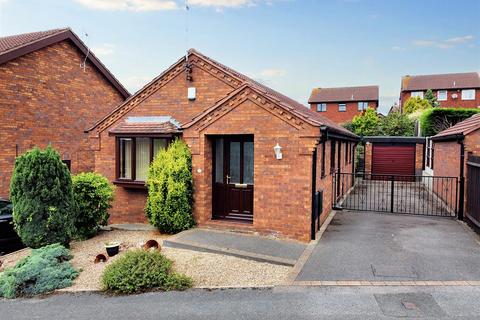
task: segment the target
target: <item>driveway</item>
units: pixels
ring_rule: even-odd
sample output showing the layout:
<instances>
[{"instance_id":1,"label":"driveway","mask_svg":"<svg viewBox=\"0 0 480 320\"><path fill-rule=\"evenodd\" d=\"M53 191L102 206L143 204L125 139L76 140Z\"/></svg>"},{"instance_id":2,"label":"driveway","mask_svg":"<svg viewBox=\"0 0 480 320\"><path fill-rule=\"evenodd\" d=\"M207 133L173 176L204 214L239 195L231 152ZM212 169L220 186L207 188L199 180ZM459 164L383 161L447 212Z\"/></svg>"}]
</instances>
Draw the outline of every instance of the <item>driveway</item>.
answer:
<instances>
[{"instance_id":1,"label":"driveway","mask_svg":"<svg viewBox=\"0 0 480 320\"><path fill-rule=\"evenodd\" d=\"M366 212L343 211L336 214L334 218L297 277L296 281L362 280L371 281L393 281L434 280L443 281L480 280L480 248L478 236L468 227L457 221L448 218L426 217L395 214L397 215Z\"/></svg>"}]
</instances>

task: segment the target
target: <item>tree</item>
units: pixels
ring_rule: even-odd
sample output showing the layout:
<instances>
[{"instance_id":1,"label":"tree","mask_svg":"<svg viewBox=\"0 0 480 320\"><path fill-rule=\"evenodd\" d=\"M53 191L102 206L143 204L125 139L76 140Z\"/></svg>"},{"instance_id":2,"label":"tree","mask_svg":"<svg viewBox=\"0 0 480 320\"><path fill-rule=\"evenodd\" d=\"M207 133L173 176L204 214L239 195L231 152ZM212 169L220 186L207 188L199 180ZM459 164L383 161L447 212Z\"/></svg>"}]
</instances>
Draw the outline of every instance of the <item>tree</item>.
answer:
<instances>
[{"instance_id":1,"label":"tree","mask_svg":"<svg viewBox=\"0 0 480 320\"><path fill-rule=\"evenodd\" d=\"M68 245L74 229L73 225L75 210L72 188L72 182L69 170L61 160L60 155L49 145L44 151L37 148L27 152L16 159L10 189L10 194L13 207L13 217L15 228L23 243L29 247L36 248L55 243Z\"/></svg>"},{"instance_id":2,"label":"tree","mask_svg":"<svg viewBox=\"0 0 480 320\"><path fill-rule=\"evenodd\" d=\"M388 136L415 136L415 121L411 119L406 115L399 112L392 112L387 116L382 118L380 125L382 134Z\"/></svg>"},{"instance_id":3,"label":"tree","mask_svg":"<svg viewBox=\"0 0 480 320\"><path fill-rule=\"evenodd\" d=\"M146 214L150 223L159 229L162 233L176 233L191 228L195 223L192 215L193 201L193 191L192 160L190 151L187 145L181 140L177 139L165 150L159 152L150 166L147 180L148 194L146 209Z\"/></svg>"},{"instance_id":4,"label":"tree","mask_svg":"<svg viewBox=\"0 0 480 320\"><path fill-rule=\"evenodd\" d=\"M376 110L372 109L373 108L368 108L362 115L358 115L353 118L351 126L355 134L362 136L372 136L380 134L380 130L379 123L380 121L378 116Z\"/></svg>"},{"instance_id":5,"label":"tree","mask_svg":"<svg viewBox=\"0 0 480 320\"><path fill-rule=\"evenodd\" d=\"M403 107L404 113L409 114L411 114L417 111L424 110L431 108L431 106L429 102L425 99L423 99L419 97L410 97L405 103Z\"/></svg>"},{"instance_id":6,"label":"tree","mask_svg":"<svg viewBox=\"0 0 480 320\"><path fill-rule=\"evenodd\" d=\"M432 108L436 108L439 107L439 103L432 90L430 89L428 89L425 94L424 99L428 101L428 102Z\"/></svg>"}]
</instances>

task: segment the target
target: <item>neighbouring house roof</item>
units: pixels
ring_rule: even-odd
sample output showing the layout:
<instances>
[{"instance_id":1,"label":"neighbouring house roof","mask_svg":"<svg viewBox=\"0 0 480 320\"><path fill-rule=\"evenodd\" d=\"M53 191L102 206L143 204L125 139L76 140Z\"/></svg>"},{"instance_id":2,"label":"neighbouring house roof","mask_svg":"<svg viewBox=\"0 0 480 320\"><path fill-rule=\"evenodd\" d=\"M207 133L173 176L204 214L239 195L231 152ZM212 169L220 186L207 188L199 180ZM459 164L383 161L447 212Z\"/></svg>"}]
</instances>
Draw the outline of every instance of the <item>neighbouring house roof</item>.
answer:
<instances>
[{"instance_id":1,"label":"neighbouring house roof","mask_svg":"<svg viewBox=\"0 0 480 320\"><path fill-rule=\"evenodd\" d=\"M402 77L401 91L427 90L430 89L434 90L443 89L451 89L474 88L480 88L480 75L476 72L471 72L469 73L456 73L446 74L424 75L417 75L411 76L409 75Z\"/></svg>"},{"instance_id":2,"label":"neighbouring house roof","mask_svg":"<svg viewBox=\"0 0 480 320\"><path fill-rule=\"evenodd\" d=\"M158 117L129 117L108 132L111 134L170 134L177 133L181 132L180 127L180 123L173 118L168 116L162 116Z\"/></svg>"},{"instance_id":3,"label":"neighbouring house roof","mask_svg":"<svg viewBox=\"0 0 480 320\"><path fill-rule=\"evenodd\" d=\"M118 91L125 98L129 97L130 93L125 88L95 55L70 28L63 28L52 30L28 33L3 37L0 37L0 65L22 56L51 45L66 40L70 40L88 59L97 69Z\"/></svg>"},{"instance_id":4,"label":"neighbouring house roof","mask_svg":"<svg viewBox=\"0 0 480 320\"><path fill-rule=\"evenodd\" d=\"M468 135L470 133L479 129L480 129L480 112L474 115L463 121L458 123L451 127L447 129L442 131L436 135L432 137L432 140L441 140L445 138Z\"/></svg>"},{"instance_id":5,"label":"neighbouring house roof","mask_svg":"<svg viewBox=\"0 0 480 320\"><path fill-rule=\"evenodd\" d=\"M379 98L379 86L359 86L355 87L346 87L324 88L314 88L311 93L309 100L309 103L337 102L362 101L377 101Z\"/></svg>"},{"instance_id":6,"label":"neighbouring house roof","mask_svg":"<svg viewBox=\"0 0 480 320\"><path fill-rule=\"evenodd\" d=\"M312 111L307 107L292 99L224 65L202 54L194 49L190 49L188 53L189 57L193 55L210 64L236 79L240 82L239 88L247 86L255 90L265 97L270 99L288 112L294 114L315 126L325 126L338 133L353 138L359 137L349 131L317 113ZM98 126L110 117L119 112L133 100L140 96L142 93L164 76L171 70L181 63L185 64L185 56L141 89L120 105L108 115L86 131L92 131ZM213 109L219 106L222 102L238 92L238 89L232 91L232 93L210 108L194 117L192 121L182 124L182 128L192 125L194 122Z\"/></svg>"}]
</instances>

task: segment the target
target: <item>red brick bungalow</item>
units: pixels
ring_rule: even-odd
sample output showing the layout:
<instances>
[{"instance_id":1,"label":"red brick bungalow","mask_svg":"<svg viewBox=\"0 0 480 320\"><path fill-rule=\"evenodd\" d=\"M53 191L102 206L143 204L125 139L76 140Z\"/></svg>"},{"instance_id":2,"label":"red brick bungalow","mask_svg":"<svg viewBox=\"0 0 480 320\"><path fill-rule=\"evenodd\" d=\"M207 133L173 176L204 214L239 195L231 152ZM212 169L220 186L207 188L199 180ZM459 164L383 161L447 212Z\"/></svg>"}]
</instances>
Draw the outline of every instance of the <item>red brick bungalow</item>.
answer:
<instances>
[{"instance_id":1,"label":"red brick bungalow","mask_svg":"<svg viewBox=\"0 0 480 320\"><path fill-rule=\"evenodd\" d=\"M480 113L479 113L439 133L431 138L433 145L427 149L426 167L433 176L446 176L459 177L460 183L458 198L460 200L458 204L459 218L464 216L478 227L480 227Z\"/></svg>"},{"instance_id":2,"label":"red brick bungalow","mask_svg":"<svg viewBox=\"0 0 480 320\"><path fill-rule=\"evenodd\" d=\"M54 30L9 36L0 38L0 146L0 197L8 198L10 180L16 156L36 146L45 147L50 144L59 151L64 160L74 172L93 170L93 155L88 146L88 135L84 133L85 128L89 127L121 102L130 94L70 29Z\"/></svg>"},{"instance_id":3,"label":"red brick bungalow","mask_svg":"<svg viewBox=\"0 0 480 320\"><path fill-rule=\"evenodd\" d=\"M242 229L307 241L313 237L331 208L332 173L336 170L352 173L355 143L357 136L289 98L215 61L192 49L182 58L114 110L89 130L92 146L95 150L95 171L102 173L117 185L115 202L111 211L111 222L146 222L144 208L146 200L145 180L148 166L157 151L162 148L175 136L182 136L192 151L195 195L194 216L199 225ZM313 204L323 202L322 210Z\"/></svg>"},{"instance_id":4,"label":"red brick bungalow","mask_svg":"<svg viewBox=\"0 0 480 320\"><path fill-rule=\"evenodd\" d=\"M379 100L379 86L359 86L357 87L318 88L314 88L311 93L309 100L310 107L312 111L321 113L322 116L326 117L335 122L341 124L352 120L354 116L362 114L367 108L377 109Z\"/></svg>"},{"instance_id":5,"label":"red brick bungalow","mask_svg":"<svg viewBox=\"0 0 480 320\"><path fill-rule=\"evenodd\" d=\"M403 106L406 101L412 96L418 96L422 98L428 89L431 89L436 97L441 107L452 108L475 108L480 107L480 77L478 72L471 72L469 73L461 73L443 74L406 76L402 77L400 97L400 106Z\"/></svg>"}]
</instances>

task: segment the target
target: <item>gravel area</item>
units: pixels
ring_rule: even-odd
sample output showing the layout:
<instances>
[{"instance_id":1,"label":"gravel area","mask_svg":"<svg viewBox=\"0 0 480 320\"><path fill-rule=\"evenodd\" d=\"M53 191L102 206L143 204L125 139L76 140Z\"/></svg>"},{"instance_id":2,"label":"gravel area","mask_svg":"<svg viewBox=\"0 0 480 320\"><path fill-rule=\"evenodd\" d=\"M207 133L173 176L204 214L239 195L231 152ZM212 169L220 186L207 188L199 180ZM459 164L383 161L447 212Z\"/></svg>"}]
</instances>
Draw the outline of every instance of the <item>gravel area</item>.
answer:
<instances>
[{"instance_id":1,"label":"gravel area","mask_svg":"<svg viewBox=\"0 0 480 320\"><path fill-rule=\"evenodd\" d=\"M239 286L256 286L277 285L284 282L291 267L276 265L217 254L165 247L161 250L167 257L174 261L174 269L178 272L183 273L194 278L194 287ZM153 239L161 243L167 236L155 231L125 231L116 230L112 231L103 231L94 238L84 241L71 243L71 248L73 256L72 263L75 268L81 271L72 287L63 289L62 291L87 291L100 289L100 278L105 266L119 258L126 250L139 248L148 240ZM105 263L93 264L96 254L105 253L104 244L111 241L117 241L121 243L120 254L111 258ZM17 261L29 254L30 249L24 249L0 258L3 263L2 268L14 266Z\"/></svg>"}]
</instances>

